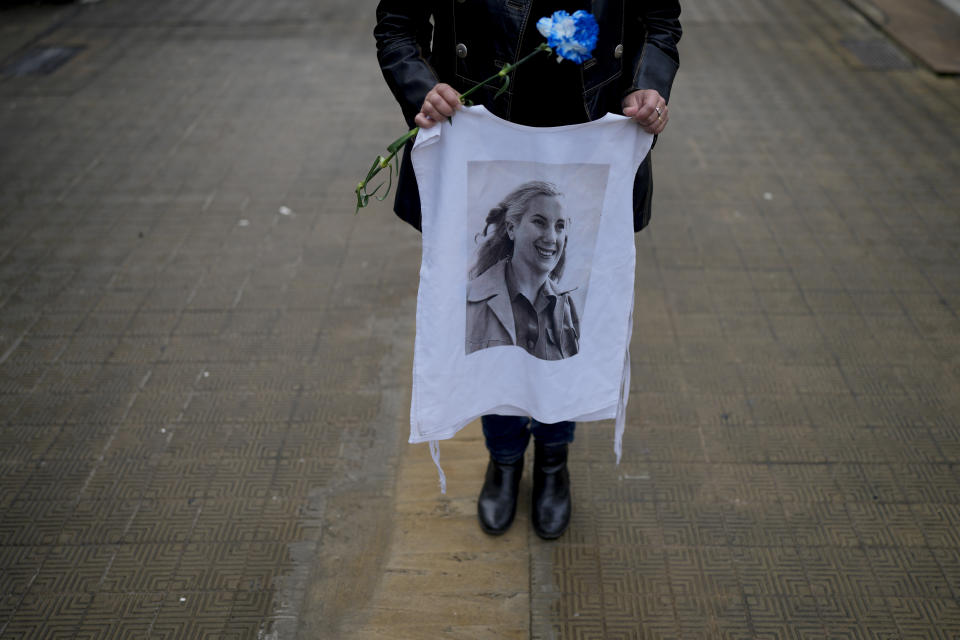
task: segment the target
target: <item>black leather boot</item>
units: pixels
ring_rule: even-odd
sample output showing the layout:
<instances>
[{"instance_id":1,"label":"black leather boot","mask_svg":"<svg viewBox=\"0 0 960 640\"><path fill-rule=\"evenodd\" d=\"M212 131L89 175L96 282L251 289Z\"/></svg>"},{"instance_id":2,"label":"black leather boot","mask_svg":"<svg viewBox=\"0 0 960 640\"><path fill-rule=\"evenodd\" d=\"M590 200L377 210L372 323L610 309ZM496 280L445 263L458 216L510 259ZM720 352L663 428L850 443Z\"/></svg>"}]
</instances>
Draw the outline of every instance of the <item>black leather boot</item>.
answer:
<instances>
[{"instance_id":1,"label":"black leather boot","mask_svg":"<svg viewBox=\"0 0 960 640\"><path fill-rule=\"evenodd\" d=\"M509 528L515 518L519 485L524 463L522 455L515 463L499 463L491 457L486 471L485 480L479 496L477 505L479 521L482 529L487 533L493 535L501 535Z\"/></svg>"},{"instance_id":2,"label":"black leather boot","mask_svg":"<svg viewBox=\"0 0 960 640\"><path fill-rule=\"evenodd\" d=\"M567 466L568 444L542 445L536 443L533 475L532 516L532 524L537 535L544 539L555 539L561 536L568 527L572 515L569 474Z\"/></svg>"}]
</instances>

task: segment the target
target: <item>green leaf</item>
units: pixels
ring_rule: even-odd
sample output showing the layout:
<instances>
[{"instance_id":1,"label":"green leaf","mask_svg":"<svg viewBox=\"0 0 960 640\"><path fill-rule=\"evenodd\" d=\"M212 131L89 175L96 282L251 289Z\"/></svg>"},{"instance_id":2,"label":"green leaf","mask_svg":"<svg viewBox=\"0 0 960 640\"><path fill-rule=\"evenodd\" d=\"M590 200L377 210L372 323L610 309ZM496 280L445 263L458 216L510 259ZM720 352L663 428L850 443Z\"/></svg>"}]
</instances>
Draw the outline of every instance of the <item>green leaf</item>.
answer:
<instances>
[{"instance_id":1,"label":"green leaf","mask_svg":"<svg viewBox=\"0 0 960 640\"><path fill-rule=\"evenodd\" d=\"M389 166L388 179L386 189L381 197L376 197L377 200L382 202L386 199L390 192L392 186L393 174L393 166L391 165Z\"/></svg>"},{"instance_id":2,"label":"green leaf","mask_svg":"<svg viewBox=\"0 0 960 640\"><path fill-rule=\"evenodd\" d=\"M359 189L357 191L357 202L355 210L355 216L359 211L359 209L367 206L370 197Z\"/></svg>"},{"instance_id":3,"label":"green leaf","mask_svg":"<svg viewBox=\"0 0 960 640\"><path fill-rule=\"evenodd\" d=\"M419 127L415 127L386 147L391 154L398 152L401 147L409 140L416 136L419 131Z\"/></svg>"},{"instance_id":4,"label":"green leaf","mask_svg":"<svg viewBox=\"0 0 960 640\"><path fill-rule=\"evenodd\" d=\"M373 163L367 173L366 177L363 181L365 186L380 170L379 157Z\"/></svg>"},{"instance_id":5,"label":"green leaf","mask_svg":"<svg viewBox=\"0 0 960 640\"><path fill-rule=\"evenodd\" d=\"M495 99L499 98L507 89L509 85L510 79L510 75L506 75L503 77L503 81L502 85L493 98Z\"/></svg>"}]
</instances>

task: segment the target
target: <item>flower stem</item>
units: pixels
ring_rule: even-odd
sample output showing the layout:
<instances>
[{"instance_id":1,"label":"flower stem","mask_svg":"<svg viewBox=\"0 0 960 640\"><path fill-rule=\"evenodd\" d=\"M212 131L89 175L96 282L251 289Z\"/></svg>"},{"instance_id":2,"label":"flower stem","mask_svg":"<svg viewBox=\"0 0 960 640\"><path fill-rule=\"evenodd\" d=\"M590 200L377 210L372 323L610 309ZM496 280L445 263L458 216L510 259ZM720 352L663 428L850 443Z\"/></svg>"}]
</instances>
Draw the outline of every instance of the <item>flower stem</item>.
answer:
<instances>
[{"instance_id":1,"label":"flower stem","mask_svg":"<svg viewBox=\"0 0 960 640\"><path fill-rule=\"evenodd\" d=\"M551 51L550 47L545 43L541 43L538 47L534 49L531 53L514 63L505 65L499 72L481 82L460 95L460 100L462 104L466 99L480 88L500 78L506 76L519 66L541 52L547 52Z\"/></svg>"},{"instance_id":2,"label":"flower stem","mask_svg":"<svg viewBox=\"0 0 960 640\"><path fill-rule=\"evenodd\" d=\"M390 164L395 158L400 149L420 131L419 127L415 127L391 143L387 148L389 155L385 157L380 155L374 162L364 179L358 183L355 192L357 199L355 213L367 205L371 196L381 201L385 199L389 192L394 170ZM515 63L505 65L498 73L490 77L461 94L459 98L461 103L465 102L468 97L482 87L498 79L503 78L507 81L510 73L520 65L542 52L550 52L551 48L546 43L542 43L530 53ZM377 191L383 186L383 182L371 191L367 189L368 182L383 169L390 169L389 181L386 190L382 196L377 196ZM505 83L501 91L506 89Z\"/></svg>"}]
</instances>

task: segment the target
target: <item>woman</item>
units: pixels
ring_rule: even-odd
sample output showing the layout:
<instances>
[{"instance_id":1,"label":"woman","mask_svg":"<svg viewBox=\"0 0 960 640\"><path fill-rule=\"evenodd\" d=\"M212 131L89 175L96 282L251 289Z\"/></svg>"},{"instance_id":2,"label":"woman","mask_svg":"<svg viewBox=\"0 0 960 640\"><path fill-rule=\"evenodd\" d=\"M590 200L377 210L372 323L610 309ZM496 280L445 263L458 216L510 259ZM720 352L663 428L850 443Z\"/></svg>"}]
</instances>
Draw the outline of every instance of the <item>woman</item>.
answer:
<instances>
[{"instance_id":1,"label":"woman","mask_svg":"<svg viewBox=\"0 0 960 640\"><path fill-rule=\"evenodd\" d=\"M591 9L600 27L594 57L579 66L555 63L546 55L518 68L507 91L499 94L496 85L477 92L472 98L498 117L528 126L551 126L577 123L600 118L607 112L622 112L651 134L661 134L669 121L668 99L679 62L677 44L681 36L679 0L532 0L521 2L494 0L379 0L374 34L380 68L409 125L428 129L460 109L459 93L497 72L505 62L514 62L543 41L531 24L557 10ZM481 418L490 460L478 502L480 525L488 534L503 534L514 520L524 452L532 434L535 440L532 522L536 533L547 540L561 536L570 521L571 507L566 447L573 440L574 422L546 425L521 417L488 415ZM408 143L401 166L394 207L399 218L420 229L420 201L410 158L412 143ZM634 186L634 231L639 231L649 222L652 193L651 161L649 154L637 171ZM572 314L569 328L577 329Z\"/></svg>"},{"instance_id":2,"label":"woman","mask_svg":"<svg viewBox=\"0 0 960 640\"><path fill-rule=\"evenodd\" d=\"M579 349L579 319L569 291L557 288L566 262L567 233L570 221L564 214L560 198L562 194L551 183L535 181L523 184L512 192L487 215L476 262L471 270L467 293L466 330L466 354L500 345L518 345L535 357L546 360L559 360L576 354Z\"/></svg>"}]
</instances>

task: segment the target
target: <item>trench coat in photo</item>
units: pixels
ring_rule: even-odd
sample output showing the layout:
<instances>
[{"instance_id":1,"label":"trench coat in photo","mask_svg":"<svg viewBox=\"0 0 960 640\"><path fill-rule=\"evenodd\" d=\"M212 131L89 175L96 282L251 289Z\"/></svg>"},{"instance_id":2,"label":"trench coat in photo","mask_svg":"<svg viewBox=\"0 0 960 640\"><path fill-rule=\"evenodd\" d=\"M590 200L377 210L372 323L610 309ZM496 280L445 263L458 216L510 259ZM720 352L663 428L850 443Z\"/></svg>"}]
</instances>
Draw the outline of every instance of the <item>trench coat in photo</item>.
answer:
<instances>
[{"instance_id":1,"label":"trench coat in photo","mask_svg":"<svg viewBox=\"0 0 960 640\"><path fill-rule=\"evenodd\" d=\"M468 282L467 297L465 350L467 354L491 347L517 344L514 316L506 282L506 259L500 261ZM547 278L543 286L543 294L553 299L552 311L546 333L548 359L555 360L566 358L579 352L579 319L569 290L561 291L551 279Z\"/></svg>"}]
</instances>

